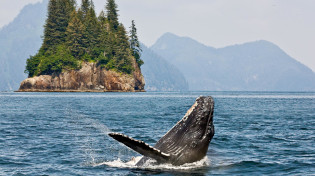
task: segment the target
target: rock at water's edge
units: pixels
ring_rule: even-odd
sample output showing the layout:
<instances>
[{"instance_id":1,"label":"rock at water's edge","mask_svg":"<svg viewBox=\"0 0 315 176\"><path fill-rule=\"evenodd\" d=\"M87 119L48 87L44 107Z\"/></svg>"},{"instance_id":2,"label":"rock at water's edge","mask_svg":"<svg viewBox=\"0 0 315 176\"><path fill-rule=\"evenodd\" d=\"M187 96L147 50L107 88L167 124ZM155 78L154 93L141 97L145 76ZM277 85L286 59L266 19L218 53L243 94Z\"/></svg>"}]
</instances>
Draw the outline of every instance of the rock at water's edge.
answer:
<instances>
[{"instance_id":1,"label":"rock at water's edge","mask_svg":"<svg viewBox=\"0 0 315 176\"><path fill-rule=\"evenodd\" d=\"M18 92L113 92L127 92L144 91L145 82L140 69L135 65L135 71L131 74L124 74L102 68L95 63L83 62L81 70L72 70L63 72L59 74L47 75L42 75L26 79L22 81Z\"/></svg>"}]
</instances>

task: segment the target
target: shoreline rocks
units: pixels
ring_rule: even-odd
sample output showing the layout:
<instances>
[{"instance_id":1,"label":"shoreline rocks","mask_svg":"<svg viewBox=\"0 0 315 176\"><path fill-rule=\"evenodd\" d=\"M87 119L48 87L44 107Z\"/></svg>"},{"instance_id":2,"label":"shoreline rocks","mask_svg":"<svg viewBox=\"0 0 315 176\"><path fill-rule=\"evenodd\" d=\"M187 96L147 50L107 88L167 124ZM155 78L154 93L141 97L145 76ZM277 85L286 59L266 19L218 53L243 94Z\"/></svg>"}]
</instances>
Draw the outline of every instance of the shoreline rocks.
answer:
<instances>
[{"instance_id":1,"label":"shoreline rocks","mask_svg":"<svg viewBox=\"0 0 315 176\"><path fill-rule=\"evenodd\" d=\"M135 69L132 74L128 74L120 73L102 68L95 63L83 62L81 70L75 70L65 71L59 74L46 75L42 75L30 78L28 78L21 82L19 90L16 92L145 92L144 88L145 82L141 71L135 63L133 63Z\"/></svg>"}]
</instances>

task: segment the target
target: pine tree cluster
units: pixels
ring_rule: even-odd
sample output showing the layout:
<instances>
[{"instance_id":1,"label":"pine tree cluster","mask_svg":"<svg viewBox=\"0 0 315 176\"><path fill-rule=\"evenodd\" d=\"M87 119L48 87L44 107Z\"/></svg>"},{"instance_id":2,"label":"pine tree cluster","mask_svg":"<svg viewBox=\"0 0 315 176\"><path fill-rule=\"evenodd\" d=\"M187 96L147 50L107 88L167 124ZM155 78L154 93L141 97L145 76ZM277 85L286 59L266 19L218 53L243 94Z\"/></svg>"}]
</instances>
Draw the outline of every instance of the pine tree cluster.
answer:
<instances>
[{"instance_id":1,"label":"pine tree cluster","mask_svg":"<svg viewBox=\"0 0 315 176\"><path fill-rule=\"evenodd\" d=\"M140 58L141 50L138 39L135 25L133 20L130 31L130 36L128 36L125 28L118 20L117 6L114 0L107 0L104 13L103 10L97 18L92 0L82 0L81 5L77 10L75 0L50 0L48 6L48 14L44 28L43 44L36 55L28 58L25 72L31 77L41 75L49 75L55 73L59 73L66 69L80 69L80 62L96 62L102 67L107 69L129 74L134 70L132 59L135 59L139 67L144 63Z\"/></svg>"}]
</instances>

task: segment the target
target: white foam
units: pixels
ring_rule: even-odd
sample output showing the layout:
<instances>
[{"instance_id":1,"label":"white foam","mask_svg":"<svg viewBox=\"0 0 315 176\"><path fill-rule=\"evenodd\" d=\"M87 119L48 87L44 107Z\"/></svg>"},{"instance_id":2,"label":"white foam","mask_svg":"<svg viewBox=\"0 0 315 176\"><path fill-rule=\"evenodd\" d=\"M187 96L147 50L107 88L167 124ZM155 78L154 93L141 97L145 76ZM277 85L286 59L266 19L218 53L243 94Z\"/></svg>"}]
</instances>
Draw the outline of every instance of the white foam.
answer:
<instances>
[{"instance_id":1,"label":"white foam","mask_svg":"<svg viewBox=\"0 0 315 176\"><path fill-rule=\"evenodd\" d=\"M121 168L136 168L141 169L160 170L188 170L205 167L205 166L209 166L209 161L207 157L206 157L199 161L192 163L187 163L183 165L179 166L175 166L171 164L160 164L146 163L146 165L144 166L138 167L140 166L136 166L136 163L143 157L133 157L130 161L126 162L120 160L122 159L119 158L116 160L98 163L94 163L93 165L94 167L99 166L105 165L110 167Z\"/></svg>"}]
</instances>

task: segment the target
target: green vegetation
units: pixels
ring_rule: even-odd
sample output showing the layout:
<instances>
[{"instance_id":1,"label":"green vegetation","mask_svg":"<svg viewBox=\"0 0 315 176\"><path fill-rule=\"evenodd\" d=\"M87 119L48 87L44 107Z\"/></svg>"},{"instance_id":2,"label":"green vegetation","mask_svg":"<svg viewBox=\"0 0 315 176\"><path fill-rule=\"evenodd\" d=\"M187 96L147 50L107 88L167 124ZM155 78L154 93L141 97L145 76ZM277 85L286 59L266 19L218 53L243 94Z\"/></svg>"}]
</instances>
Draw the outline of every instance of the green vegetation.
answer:
<instances>
[{"instance_id":1,"label":"green vegetation","mask_svg":"<svg viewBox=\"0 0 315 176\"><path fill-rule=\"evenodd\" d=\"M134 20L132 20L132 26L129 28L131 28L130 33L130 46L132 53L133 56L135 57L136 61L138 64L140 66L144 64L143 60L140 59L142 50L140 46L140 45L137 35L137 29L136 29Z\"/></svg>"},{"instance_id":2,"label":"green vegetation","mask_svg":"<svg viewBox=\"0 0 315 176\"><path fill-rule=\"evenodd\" d=\"M133 20L129 37L127 34L125 28L118 20L117 6L114 0L107 0L106 13L103 10L97 18L92 0L82 0L81 5L77 10L75 0L50 0L48 6L48 13L44 29L43 43L37 54L28 58L25 72L31 77L46 74L60 73L64 70L79 69L81 61L96 62L102 67L107 69L129 74L134 70L132 60L135 59L139 67L144 63L140 58L141 50L134 21Z\"/></svg>"}]
</instances>

